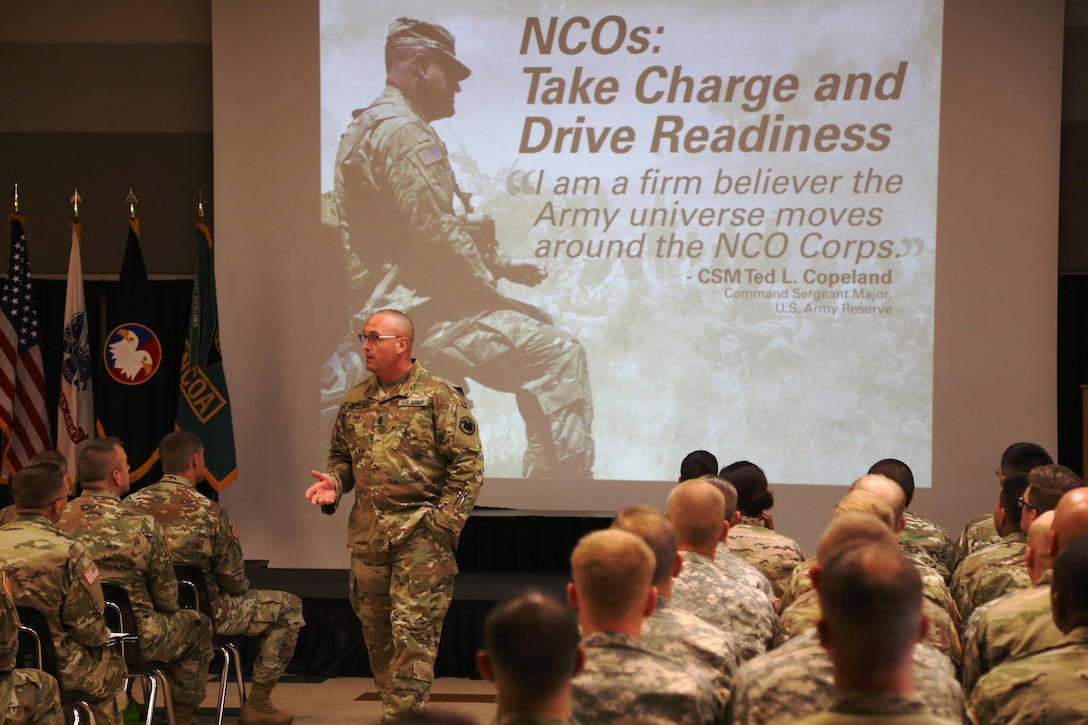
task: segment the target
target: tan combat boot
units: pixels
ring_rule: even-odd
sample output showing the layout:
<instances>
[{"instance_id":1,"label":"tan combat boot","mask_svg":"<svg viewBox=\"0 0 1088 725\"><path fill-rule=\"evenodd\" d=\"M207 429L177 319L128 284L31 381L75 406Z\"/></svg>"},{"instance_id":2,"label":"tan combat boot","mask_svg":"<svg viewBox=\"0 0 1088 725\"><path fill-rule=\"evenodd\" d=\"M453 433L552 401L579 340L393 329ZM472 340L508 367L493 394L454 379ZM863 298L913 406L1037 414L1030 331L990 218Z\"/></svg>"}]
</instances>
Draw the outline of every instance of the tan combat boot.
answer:
<instances>
[{"instance_id":1,"label":"tan combat boot","mask_svg":"<svg viewBox=\"0 0 1088 725\"><path fill-rule=\"evenodd\" d=\"M196 713L199 708L198 704L185 705L174 703L173 708L174 719L175 725L191 725L194 720Z\"/></svg>"},{"instance_id":2,"label":"tan combat boot","mask_svg":"<svg viewBox=\"0 0 1088 725\"><path fill-rule=\"evenodd\" d=\"M270 694L274 684L255 683L252 684L250 692L240 712L239 721L241 725L290 725L293 720L293 714L287 711L278 709L270 702ZM179 721L176 725L183 725Z\"/></svg>"}]
</instances>

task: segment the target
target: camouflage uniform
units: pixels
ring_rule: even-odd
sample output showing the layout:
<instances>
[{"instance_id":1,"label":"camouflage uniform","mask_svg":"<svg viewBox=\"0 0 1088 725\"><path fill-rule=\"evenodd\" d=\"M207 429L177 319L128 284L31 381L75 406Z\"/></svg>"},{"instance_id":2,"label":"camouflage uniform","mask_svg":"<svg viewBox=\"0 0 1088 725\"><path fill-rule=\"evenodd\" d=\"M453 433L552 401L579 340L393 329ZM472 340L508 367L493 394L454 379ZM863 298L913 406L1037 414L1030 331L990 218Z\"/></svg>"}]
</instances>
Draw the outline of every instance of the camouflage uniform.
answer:
<instances>
[{"instance_id":1,"label":"camouflage uniform","mask_svg":"<svg viewBox=\"0 0 1088 725\"><path fill-rule=\"evenodd\" d=\"M955 571L952 580L951 590L962 618L966 619L976 607L1010 592L1028 588L1031 584L1025 560L1026 536L1023 532L1017 531L1004 536L999 543L989 545L968 556Z\"/></svg>"},{"instance_id":2,"label":"camouflage uniform","mask_svg":"<svg viewBox=\"0 0 1088 725\"><path fill-rule=\"evenodd\" d=\"M965 691L971 693L980 677L1002 663L1058 644L1066 637L1053 622L1051 607L1051 576L1049 571L1035 586L1008 594L990 602L976 610L964 632L964 657L963 680Z\"/></svg>"},{"instance_id":3,"label":"camouflage uniform","mask_svg":"<svg viewBox=\"0 0 1088 725\"><path fill-rule=\"evenodd\" d=\"M760 570L731 551L725 542L720 542L717 547L715 554L714 563L726 575L729 580L761 592L773 606L775 599L775 593L769 580Z\"/></svg>"},{"instance_id":4,"label":"camouflage uniform","mask_svg":"<svg viewBox=\"0 0 1088 725\"><path fill-rule=\"evenodd\" d=\"M21 725L28 723L51 725L64 725L64 716L60 705L58 684L53 677L37 669L14 668L18 649L19 621L5 572L0 569L0 722L4 725Z\"/></svg>"},{"instance_id":5,"label":"camouflage uniform","mask_svg":"<svg viewBox=\"0 0 1088 725\"><path fill-rule=\"evenodd\" d=\"M680 573L673 581L673 604L694 614L705 621L731 635L736 643L738 661L742 663L765 651L774 639L777 621L771 602L763 592L726 576L713 559L696 552L682 551L684 563Z\"/></svg>"},{"instance_id":6,"label":"camouflage uniform","mask_svg":"<svg viewBox=\"0 0 1088 725\"><path fill-rule=\"evenodd\" d=\"M921 700L892 693L850 691L836 695L830 706L825 712L807 717L799 721L799 725L865 725L871 723L881 723L889 725L955 725L953 721L932 715Z\"/></svg>"},{"instance_id":7,"label":"camouflage uniform","mask_svg":"<svg viewBox=\"0 0 1088 725\"><path fill-rule=\"evenodd\" d=\"M956 545L953 572L959 566L966 557L984 547L999 542L1001 538L996 530L992 513L976 516L964 529Z\"/></svg>"},{"instance_id":8,"label":"camouflage uniform","mask_svg":"<svg viewBox=\"0 0 1088 725\"><path fill-rule=\"evenodd\" d=\"M899 535L900 548L913 559L925 561L940 573L946 584L950 581L955 562L955 546L948 535L942 527L910 511L904 511L905 527Z\"/></svg>"},{"instance_id":9,"label":"camouflage uniform","mask_svg":"<svg viewBox=\"0 0 1088 725\"><path fill-rule=\"evenodd\" d=\"M943 608L927 597L923 597L922 602L923 611L927 616L929 623L924 641L959 664L962 658L962 654L958 630L951 615ZM821 615L821 610L816 591L810 590L802 595L781 613L774 646L778 647L796 636L814 628Z\"/></svg>"},{"instance_id":10,"label":"camouflage uniform","mask_svg":"<svg viewBox=\"0 0 1088 725\"><path fill-rule=\"evenodd\" d=\"M737 666L736 646L731 636L694 615L674 605L669 598L658 596L655 610L652 616L643 620L641 642L645 648L681 663L694 665L707 680L711 682L722 696L723 701L727 701L731 693L733 676Z\"/></svg>"},{"instance_id":11,"label":"camouflage uniform","mask_svg":"<svg viewBox=\"0 0 1088 725\"><path fill-rule=\"evenodd\" d=\"M260 640L252 677L254 683L273 686L283 674L293 655L299 630L304 624L301 601L296 595L281 591L250 589L240 542L232 520L226 510L197 491L192 483L182 476L166 475L160 481L129 496L123 503L134 511L152 516L163 529L173 563L200 567L207 583L215 634L257 636Z\"/></svg>"},{"instance_id":12,"label":"camouflage uniform","mask_svg":"<svg viewBox=\"0 0 1088 725\"><path fill-rule=\"evenodd\" d=\"M771 584L775 597L781 597L785 585L796 566L804 560L800 546L792 539L763 526L743 524L730 528L725 543L730 551L760 571Z\"/></svg>"},{"instance_id":13,"label":"camouflage uniform","mask_svg":"<svg viewBox=\"0 0 1088 725\"><path fill-rule=\"evenodd\" d=\"M60 531L42 514L19 514L14 521L0 529L0 559L3 563L15 603L39 609L47 620L52 634L58 661L59 678L65 690L80 690L87 693L96 721L105 725L122 723L121 711L126 701L123 687L126 670L119 648L107 648L109 630L103 618L104 604L98 569L83 544Z\"/></svg>"},{"instance_id":14,"label":"camouflage uniform","mask_svg":"<svg viewBox=\"0 0 1088 725\"><path fill-rule=\"evenodd\" d=\"M199 705L205 698L209 663L212 657L212 627L208 618L193 610L181 610L177 603L178 586L162 529L152 517L139 514L122 504L119 496L111 491L86 488L82 495L67 504L57 527L84 543L98 566L103 581L121 585L127 592L136 618L141 652L146 659L167 662L165 673L169 679L172 700L183 705Z\"/></svg>"},{"instance_id":15,"label":"camouflage uniform","mask_svg":"<svg viewBox=\"0 0 1088 725\"><path fill-rule=\"evenodd\" d=\"M360 620L386 718L405 710L424 710L429 694L443 619L448 608L457 568L453 550L481 489L484 465L478 428L459 390L414 362L402 380L382 386L373 376L351 390L341 405L332 436L327 468L337 485L337 503L344 492L356 491L348 528L348 547L352 554L350 601Z\"/></svg>"},{"instance_id":16,"label":"camouflage uniform","mask_svg":"<svg viewBox=\"0 0 1088 725\"><path fill-rule=\"evenodd\" d=\"M393 307L410 314L420 334L422 357L442 375L458 381L468 377L494 389L515 394L529 440L523 463L524 476L591 478L595 444L591 436L592 404L585 352L577 339L553 325L551 319L539 309L506 296L497 289L496 276L500 262L496 250L480 250L466 231L466 217L455 213L453 200L458 191L446 148L419 110L397 89L389 86L369 107L356 111L338 149L334 182L340 228L350 267L365 262L367 269L354 271L354 281L367 311Z\"/></svg>"},{"instance_id":17,"label":"camouflage uniform","mask_svg":"<svg viewBox=\"0 0 1088 725\"><path fill-rule=\"evenodd\" d=\"M725 701L715 691L710 683L681 664L646 649L639 640L629 635L611 632L598 632L586 636L582 643L586 651L585 669L572 679L572 722L584 725L606 725L628 719L660 721L682 725L701 725L724 722Z\"/></svg>"},{"instance_id":18,"label":"camouflage uniform","mask_svg":"<svg viewBox=\"0 0 1088 725\"><path fill-rule=\"evenodd\" d=\"M731 708L734 725L784 725L806 716L821 712L831 705L833 696L833 668L814 631L809 631L741 666L736 673ZM912 654L912 675L916 694L934 714L957 722L970 723L962 690L955 676L955 669L947 657L926 644L916 644Z\"/></svg>"},{"instance_id":19,"label":"camouflage uniform","mask_svg":"<svg viewBox=\"0 0 1088 725\"><path fill-rule=\"evenodd\" d=\"M980 724L999 725L1010 723L1082 724L1088 721L1088 700L1085 683L1088 678L1088 627L1081 627L1071 631L1059 644L1001 664L980 680L971 698L971 707Z\"/></svg>"}]
</instances>

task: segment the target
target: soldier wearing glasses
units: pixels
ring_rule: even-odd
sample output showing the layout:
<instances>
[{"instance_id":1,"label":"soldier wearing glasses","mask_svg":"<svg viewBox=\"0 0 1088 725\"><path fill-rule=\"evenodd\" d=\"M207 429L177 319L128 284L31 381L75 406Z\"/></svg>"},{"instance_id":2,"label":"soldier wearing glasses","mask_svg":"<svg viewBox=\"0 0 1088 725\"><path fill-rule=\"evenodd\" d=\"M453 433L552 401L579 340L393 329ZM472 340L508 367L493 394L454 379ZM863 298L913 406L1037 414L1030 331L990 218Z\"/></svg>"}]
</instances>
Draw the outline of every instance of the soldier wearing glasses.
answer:
<instances>
[{"instance_id":1,"label":"soldier wearing glasses","mask_svg":"<svg viewBox=\"0 0 1088 725\"><path fill-rule=\"evenodd\" d=\"M460 391L447 381L423 369L412 357L414 330L411 320L398 310L383 310L369 317L360 336L367 370L374 374L349 392L340 407L332 435L326 473L311 471L317 481L305 492L311 503L331 514L345 492L356 491L348 528L348 547L351 553L350 601L361 623L386 720L402 712L426 709L443 619L450 603L456 566L454 548L481 489L483 475L483 458L477 425Z\"/></svg>"}]
</instances>

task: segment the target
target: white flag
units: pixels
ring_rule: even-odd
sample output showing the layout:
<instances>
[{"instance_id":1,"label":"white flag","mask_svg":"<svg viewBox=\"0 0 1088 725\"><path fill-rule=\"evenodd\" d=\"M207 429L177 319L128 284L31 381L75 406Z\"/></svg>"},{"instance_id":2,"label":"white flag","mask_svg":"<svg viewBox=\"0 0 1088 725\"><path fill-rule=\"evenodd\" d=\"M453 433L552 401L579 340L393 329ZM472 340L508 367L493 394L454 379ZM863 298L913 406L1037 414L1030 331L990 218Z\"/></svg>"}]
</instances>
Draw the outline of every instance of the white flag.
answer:
<instances>
[{"instance_id":1,"label":"white flag","mask_svg":"<svg viewBox=\"0 0 1088 725\"><path fill-rule=\"evenodd\" d=\"M90 354L79 244L80 236L80 225L73 222L72 241L69 263L64 322L63 347L57 432L57 451L66 457L70 471L74 471L76 463L76 446L94 435L94 408L91 382L92 366Z\"/></svg>"}]
</instances>

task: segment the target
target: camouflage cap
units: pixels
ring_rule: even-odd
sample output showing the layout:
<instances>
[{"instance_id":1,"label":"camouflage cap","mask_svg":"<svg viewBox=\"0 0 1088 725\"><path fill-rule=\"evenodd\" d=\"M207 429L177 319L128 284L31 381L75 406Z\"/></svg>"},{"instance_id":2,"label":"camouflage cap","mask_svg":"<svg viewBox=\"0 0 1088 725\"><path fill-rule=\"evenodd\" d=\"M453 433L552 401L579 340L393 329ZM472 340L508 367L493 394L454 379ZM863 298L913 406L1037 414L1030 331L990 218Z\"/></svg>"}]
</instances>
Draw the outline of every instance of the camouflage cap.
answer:
<instances>
[{"instance_id":1,"label":"camouflage cap","mask_svg":"<svg viewBox=\"0 0 1088 725\"><path fill-rule=\"evenodd\" d=\"M471 74L471 70L456 58L454 35L441 26L405 17L401 17L390 24L387 30L386 50L399 46L422 47L436 51L447 59L456 75L452 80L459 81L465 79Z\"/></svg>"}]
</instances>

